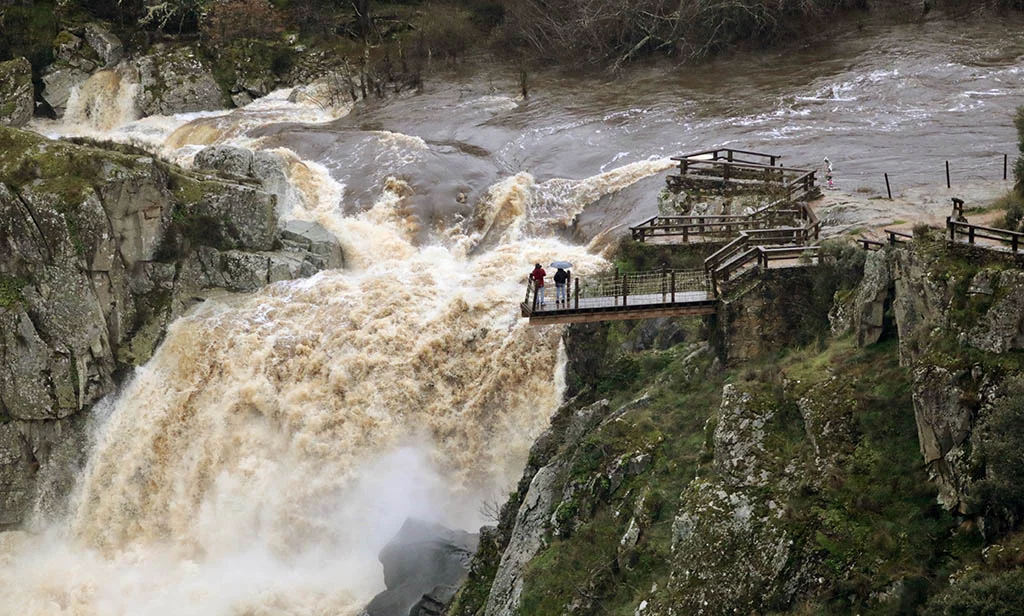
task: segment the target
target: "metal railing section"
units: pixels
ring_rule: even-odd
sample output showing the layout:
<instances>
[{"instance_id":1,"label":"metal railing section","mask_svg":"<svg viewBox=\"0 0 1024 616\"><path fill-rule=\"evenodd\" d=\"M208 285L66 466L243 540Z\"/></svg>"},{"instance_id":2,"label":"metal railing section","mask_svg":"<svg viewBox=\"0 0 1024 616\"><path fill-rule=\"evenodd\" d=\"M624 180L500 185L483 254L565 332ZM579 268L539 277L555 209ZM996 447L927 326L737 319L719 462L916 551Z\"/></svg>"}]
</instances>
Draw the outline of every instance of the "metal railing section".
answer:
<instances>
[{"instance_id":1,"label":"metal railing section","mask_svg":"<svg viewBox=\"0 0 1024 616\"><path fill-rule=\"evenodd\" d=\"M674 270L664 269L656 271L625 273L611 272L593 276L573 278L567 289L567 300L562 305L556 302L556 291L554 285L545 285L545 305L541 307L535 281L529 278L523 306L525 314L541 311L603 309L634 306L667 305L712 299L712 287L705 270Z\"/></svg>"}]
</instances>

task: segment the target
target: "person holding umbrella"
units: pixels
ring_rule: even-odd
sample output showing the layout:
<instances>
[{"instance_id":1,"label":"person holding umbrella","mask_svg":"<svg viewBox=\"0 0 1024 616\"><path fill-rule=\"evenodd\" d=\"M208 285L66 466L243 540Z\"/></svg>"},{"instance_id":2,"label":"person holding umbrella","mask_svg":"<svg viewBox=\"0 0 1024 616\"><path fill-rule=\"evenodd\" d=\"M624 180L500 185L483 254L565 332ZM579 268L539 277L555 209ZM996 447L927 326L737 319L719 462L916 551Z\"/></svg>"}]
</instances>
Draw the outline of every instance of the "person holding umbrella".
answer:
<instances>
[{"instance_id":1,"label":"person holding umbrella","mask_svg":"<svg viewBox=\"0 0 1024 616\"><path fill-rule=\"evenodd\" d=\"M564 261L551 262L551 267L555 267L557 270L553 277L555 282L556 290L556 305L563 305L567 306L567 289L571 276L571 263Z\"/></svg>"}]
</instances>

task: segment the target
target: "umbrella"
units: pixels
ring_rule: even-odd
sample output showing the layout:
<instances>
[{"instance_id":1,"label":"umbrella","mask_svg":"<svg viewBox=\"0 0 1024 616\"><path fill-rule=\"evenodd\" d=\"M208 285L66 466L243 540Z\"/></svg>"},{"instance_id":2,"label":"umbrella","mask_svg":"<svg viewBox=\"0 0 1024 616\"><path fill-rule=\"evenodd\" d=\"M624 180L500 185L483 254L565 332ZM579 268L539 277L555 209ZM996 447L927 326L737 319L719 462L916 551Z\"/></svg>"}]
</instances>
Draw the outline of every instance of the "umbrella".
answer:
<instances>
[{"instance_id":1,"label":"umbrella","mask_svg":"<svg viewBox=\"0 0 1024 616\"><path fill-rule=\"evenodd\" d=\"M572 269L572 264L567 261L555 261L551 262L549 266L551 267L563 269Z\"/></svg>"}]
</instances>

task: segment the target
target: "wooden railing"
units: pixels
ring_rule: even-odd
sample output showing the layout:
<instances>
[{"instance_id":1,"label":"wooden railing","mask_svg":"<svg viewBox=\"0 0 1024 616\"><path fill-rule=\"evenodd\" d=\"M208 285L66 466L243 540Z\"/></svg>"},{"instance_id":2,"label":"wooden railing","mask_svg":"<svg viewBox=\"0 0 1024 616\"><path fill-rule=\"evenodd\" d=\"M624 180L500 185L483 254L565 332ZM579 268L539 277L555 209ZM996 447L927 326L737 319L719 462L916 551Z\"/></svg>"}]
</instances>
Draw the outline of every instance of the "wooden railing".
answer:
<instances>
[{"instance_id":1,"label":"wooden railing","mask_svg":"<svg viewBox=\"0 0 1024 616\"><path fill-rule=\"evenodd\" d=\"M712 289L704 270L677 270L663 269L651 272L620 273L616 271L583 278L573 277L570 287L566 289L567 299L564 304L556 304L555 285L545 285L544 302L542 306L536 283L532 278L527 281L526 295L522 304L524 316L541 311L566 310L581 310L645 305L672 304L690 301L707 301Z\"/></svg>"},{"instance_id":2,"label":"wooden railing","mask_svg":"<svg viewBox=\"0 0 1024 616\"><path fill-rule=\"evenodd\" d=\"M763 164L767 161L770 166L774 166L782 156L749 151L727 148L722 148L718 149L708 150L672 158L672 160L681 161L689 159L724 160L730 162L739 162L759 164ZM741 157L749 157L754 160L746 160Z\"/></svg>"},{"instance_id":3,"label":"wooden railing","mask_svg":"<svg viewBox=\"0 0 1024 616\"><path fill-rule=\"evenodd\" d=\"M656 216L648 219L630 228L632 239L643 242L648 238L661 237L680 237L683 244L698 241L713 241L733 236L742 231L775 228L786 222L805 227L814 227L815 237L820 229L820 223L813 211L805 202L791 202L783 200L762 207L749 214L739 215L712 215Z\"/></svg>"},{"instance_id":4,"label":"wooden railing","mask_svg":"<svg viewBox=\"0 0 1024 616\"><path fill-rule=\"evenodd\" d=\"M884 242L867 238L857 238L856 241L866 250L878 250L882 248L887 244L892 245L902 244L910 241L914 238L912 234L896 230L884 229L884 232L887 236L887 241Z\"/></svg>"},{"instance_id":5,"label":"wooden railing","mask_svg":"<svg viewBox=\"0 0 1024 616\"><path fill-rule=\"evenodd\" d=\"M738 237L705 259L704 266L714 291L717 295L719 288L719 282L729 280L734 273L755 261L766 268L772 259L788 258L808 252L817 253L816 241L819 239L821 223L808 205L802 204L806 211L807 226L796 228L754 229L741 231ZM784 246L781 248L768 248L768 246Z\"/></svg>"},{"instance_id":6,"label":"wooden railing","mask_svg":"<svg viewBox=\"0 0 1024 616\"><path fill-rule=\"evenodd\" d=\"M679 176L670 176L667 180L671 188L684 177L703 176L711 176L727 183L733 181L759 181L767 188L781 190L784 197L791 200L810 195L817 191L815 170L785 167L775 164L781 157L774 155L740 150L724 149L717 149L671 158L678 163Z\"/></svg>"},{"instance_id":7,"label":"wooden railing","mask_svg":"<svg viewBox=\"0 0 1024 616\"><path fill-rule=\"evenodd\" d=\"M1008 246L1013 253L1017 253L1024 244L1024 233L971 224L948 217L946 222L950 241L963 241L958 239L958 235L966 239L967 243L974 244L979 239L996 241L1001 246Z\"/></svg>"}]
</instances>

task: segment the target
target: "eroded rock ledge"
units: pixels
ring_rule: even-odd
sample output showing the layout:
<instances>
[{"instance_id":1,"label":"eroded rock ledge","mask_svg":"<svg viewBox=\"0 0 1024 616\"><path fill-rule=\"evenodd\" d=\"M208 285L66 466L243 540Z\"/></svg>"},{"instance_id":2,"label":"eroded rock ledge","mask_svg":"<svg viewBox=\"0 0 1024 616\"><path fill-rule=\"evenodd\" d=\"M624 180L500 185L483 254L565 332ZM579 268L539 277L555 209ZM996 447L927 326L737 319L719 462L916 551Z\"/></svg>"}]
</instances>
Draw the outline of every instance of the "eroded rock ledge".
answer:
<instances>
[{"instance_id":1,"label":"eroded rock ledge","mask_svg":"<svg viewBox=\"0 0 1024 616\"><path fill-rule=\"evenodd\" d=\"M128 147L49 140L30 132L0 127L0 277L0 529L21 523L38 490L36 476L77 420L74 416L114 390L123 374L149 359L170 322L214 291L250 292L272 282L307 276L319 270L343 266L342 250L328 233L307 222L279 230L275 196L263 190L259 182L186 171ZM60 470L69 483L73 468Z\"/></svg>"}]
</instances>

